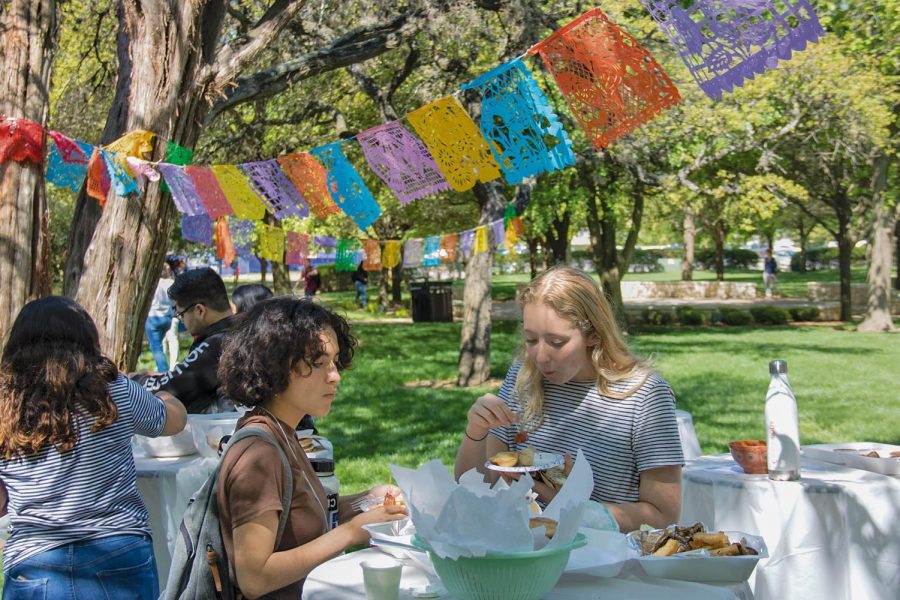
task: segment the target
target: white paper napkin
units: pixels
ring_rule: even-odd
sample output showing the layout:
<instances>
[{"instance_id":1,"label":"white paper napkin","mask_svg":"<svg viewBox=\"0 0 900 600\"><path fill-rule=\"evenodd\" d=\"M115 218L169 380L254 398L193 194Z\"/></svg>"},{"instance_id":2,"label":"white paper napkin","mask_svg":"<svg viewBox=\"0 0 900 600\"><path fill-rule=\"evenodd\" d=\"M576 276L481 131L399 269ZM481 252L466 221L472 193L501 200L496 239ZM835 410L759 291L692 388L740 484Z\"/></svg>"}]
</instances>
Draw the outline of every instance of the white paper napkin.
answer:
<instances>
[{"instance_id":1,"label":"white paper napkin","mask_svg":"<svg viewBox=\"0 0 900 600\"><path fill-rule=\"evenodd\" d=\"M541 544L552 546L571 543L577 533L582 514L593 487L591 469L580 451L575 465L565 484L543 514L558 521L557 534L548 544L541 528L536 536L527 523L532 515L526 496L534 484L531 476L526 474L510 484L500 480L492 488L475 469L463 474L458 484L439 460L431 461L414 470L391 465L391 471L406 500L416 531L439 557L455 559L461 556L483 556L489 553L513 553L533 550Z\"/></svg>"}]
</instances>

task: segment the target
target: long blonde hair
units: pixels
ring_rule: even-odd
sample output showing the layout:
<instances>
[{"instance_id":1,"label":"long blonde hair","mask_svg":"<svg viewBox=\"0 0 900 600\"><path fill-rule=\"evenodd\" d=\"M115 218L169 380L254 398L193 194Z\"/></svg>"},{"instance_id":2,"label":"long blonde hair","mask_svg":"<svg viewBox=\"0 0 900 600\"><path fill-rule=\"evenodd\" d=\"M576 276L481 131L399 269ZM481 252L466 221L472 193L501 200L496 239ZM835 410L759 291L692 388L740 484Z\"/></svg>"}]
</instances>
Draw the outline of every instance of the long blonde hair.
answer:
<instances>
[{"instance_id":1,"label":"long blonde hair","mask_svg":"<svg viewBox=\"0 0 900 600\"><path fill-rule=\"evenodd\" d=\"M556 266L537 276L519 293L518 302L523 311L527 304L541 303L552 309L562 318L573 324L588 340L591 361L597 372L597 386L602 395L617 399L627 398L641 387L651 373L650 365L646 360L636 357L630 350L622 338L609 303L598 284L585 272L568 266ZM516 391L524 406L524 419L538 422L542 421L544 395L543 376L528 354L522 344L522 366L517 376ZM610 389L610 384L632 380L640 376L639 381L629 389L619 392Z\"/></svg>"}]
</instances>

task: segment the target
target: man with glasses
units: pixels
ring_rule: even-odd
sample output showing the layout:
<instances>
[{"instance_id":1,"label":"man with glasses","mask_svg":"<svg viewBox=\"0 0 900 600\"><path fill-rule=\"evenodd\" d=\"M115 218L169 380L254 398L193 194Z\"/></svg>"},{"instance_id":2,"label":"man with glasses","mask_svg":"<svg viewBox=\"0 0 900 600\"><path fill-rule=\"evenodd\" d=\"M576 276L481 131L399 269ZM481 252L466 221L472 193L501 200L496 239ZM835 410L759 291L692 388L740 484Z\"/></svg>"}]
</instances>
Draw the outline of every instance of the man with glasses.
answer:
<instances>
[{"instance_id":1,"label":"man with glasses","mask_svg":"<svg viewBox=\"0 0 900 600\"><path fill-rule=\"evenodd\" d=\"M211 268L199 268L184 271L176 277L167 293L174 303L174 316L182 321L188 331L194 336L194 340L185 359L174 365L168 372L144 378L142 382L145 388L153 392L161 390L171 393L184 403L188 413L214 413L234 410L234 406L225 396L219 385L217 370L225 336L231 324L233 314L224 283L219 275Z\"/></svg>"}]
</instances>

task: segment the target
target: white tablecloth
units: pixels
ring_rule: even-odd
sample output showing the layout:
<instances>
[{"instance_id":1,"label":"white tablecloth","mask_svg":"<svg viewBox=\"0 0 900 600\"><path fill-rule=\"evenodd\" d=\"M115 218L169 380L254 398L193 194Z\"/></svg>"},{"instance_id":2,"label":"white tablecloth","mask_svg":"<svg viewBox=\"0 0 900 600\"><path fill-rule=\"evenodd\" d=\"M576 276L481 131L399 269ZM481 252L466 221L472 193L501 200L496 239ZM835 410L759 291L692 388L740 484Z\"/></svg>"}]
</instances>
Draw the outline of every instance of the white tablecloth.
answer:
<instances>
[{"instance_id":1,"label":"white tablecloth","mask_svg":"<svg viewBox=\"0 0 900 600\"><path fill-rule=\"evenodd\" d=\"M685 410L676 409L676 415L683 454L685 460L691 460L701 457L702 453L698 438L694 427L691 414Z\"/></svg>"},{"instance_id":2,"label":"white tablecloth","mask_svg":"<svg viewBox=\"0 0 900 600\"><path fill-rule=\"evenodd\" d=\"M802 479L797 482L773 482L765 475L747 475L727 455L715 457L705 457L687 464L683 472L683 491L682 524L700 521L717 530L735 530L763 536L768 547L770 558L760 561L750 581L757 599L826 599L897 600L900 596L900 481L878 474L805 459L801 463Z\"/></svg>"},{"instance_id":3,"label":"white tablecloth","mask_svg":"<svg viewBox=\"0 0 900 600\"><path fill-rule=\"evenodd\" d=\"M151 458L135 455L135 463L137 474L137 486L148 512L159 576L161 590L165 588L176 537L183 514L192 495L201 487L218 463L218 459L202 457L198 455L176 458Z\"/></svg>"},{"instance_id":4,"label":"white tablecloth","mask_svg":"<svg viewBox=\"0 0 900 600\"><path fill-rule=\"evenodd\" d=\"M557 585L545 598L549 600L696 600L701 599L720 600L752 600L753 596L747 584L716 586L664 579L642 577L640 567L631 562L617 578L602 578L576 574L564 574ZM342 600L365 599L361 565L364 560L381 554L378 550L368 549L343 555L329 561L312 571L305 582L303 600ZM416 598L411 592L437 580L409 560L403 560L400 599L404 600ZM448 600L454 598L445 593L440 598Z\"/></svg>"}]
</instances>

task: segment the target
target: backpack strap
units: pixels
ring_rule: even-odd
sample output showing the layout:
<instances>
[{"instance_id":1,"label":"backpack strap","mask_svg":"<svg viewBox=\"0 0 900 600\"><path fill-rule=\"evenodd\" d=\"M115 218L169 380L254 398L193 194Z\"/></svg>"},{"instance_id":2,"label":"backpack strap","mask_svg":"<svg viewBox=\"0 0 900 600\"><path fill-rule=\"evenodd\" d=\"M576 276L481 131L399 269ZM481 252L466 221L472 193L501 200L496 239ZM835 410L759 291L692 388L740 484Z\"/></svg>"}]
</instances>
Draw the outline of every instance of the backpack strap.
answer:
<instances>
[{"instance_id":1,"label":"backpack strap","mask_svg":"<svg viewBox=\"0 0 900 600\"><path fill-rule=\"evenodd\" d=\"M289 461L283 449L273 435L266 429L249 425L236 431L228 442L225 452L232 447L236 441L247 438L254 437L262 438L277 449L282 462L283 472L282 506L283 510L280 517L275 543L276 551L280 543L289 516L293 490L293 476Z\"/></svg>"}]
</instances>

